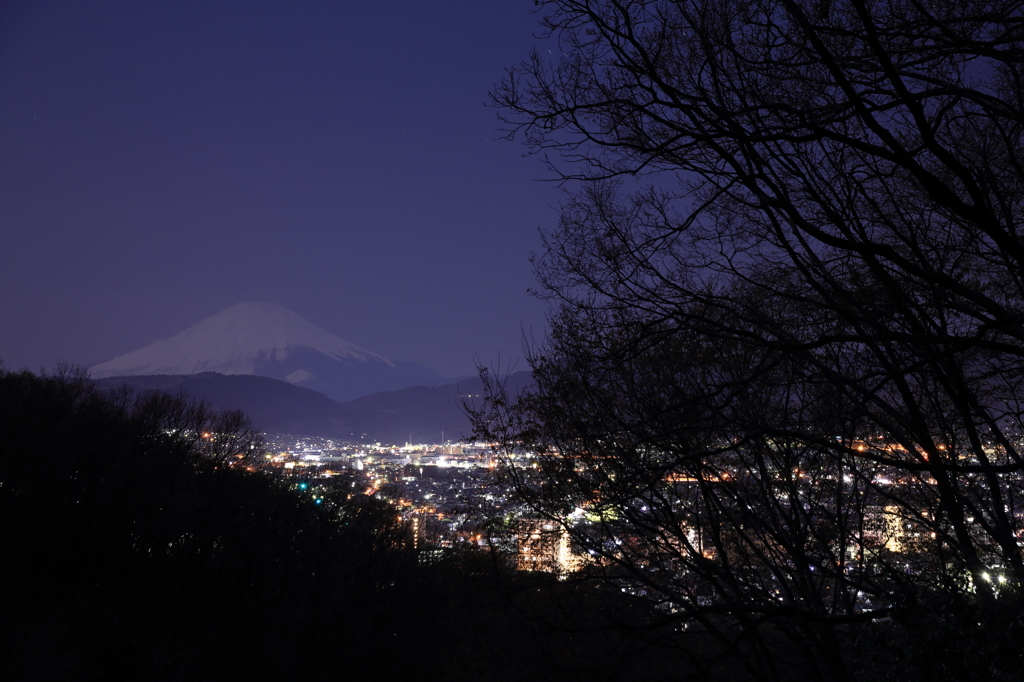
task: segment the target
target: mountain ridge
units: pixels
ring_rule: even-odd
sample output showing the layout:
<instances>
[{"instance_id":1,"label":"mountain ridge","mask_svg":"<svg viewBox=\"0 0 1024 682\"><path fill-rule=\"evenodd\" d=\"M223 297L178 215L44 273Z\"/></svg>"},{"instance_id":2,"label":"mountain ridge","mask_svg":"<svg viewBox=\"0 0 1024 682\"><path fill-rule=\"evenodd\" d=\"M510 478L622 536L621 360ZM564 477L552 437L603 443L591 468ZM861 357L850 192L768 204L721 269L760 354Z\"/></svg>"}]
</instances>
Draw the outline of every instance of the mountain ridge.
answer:
<instances>
[{"instance_id":1,"label":"mountain ridge","mask_svg":"<svg viewBox=\"0 0 1024 682\"><path fill-rule=\"evenodd\" d=\"M239 409L249 415L257 428L265 432L328 437L355 442L438 442L443 431L449 441L472 435L472 426L462 408L464 398L471 401L483 393L482 381L477 377L435 387L417 386L377 393L346 402L339 402L313 390L296 386L268 377L205 373L196 375L148 375L97 379L96 384L105 391L124 384L137 391L160 390L184 393L206 401L216 408ZM518 372L509 376L506 385L515 395L531 382L529 372Z\"/></svg>"}]
</instances>

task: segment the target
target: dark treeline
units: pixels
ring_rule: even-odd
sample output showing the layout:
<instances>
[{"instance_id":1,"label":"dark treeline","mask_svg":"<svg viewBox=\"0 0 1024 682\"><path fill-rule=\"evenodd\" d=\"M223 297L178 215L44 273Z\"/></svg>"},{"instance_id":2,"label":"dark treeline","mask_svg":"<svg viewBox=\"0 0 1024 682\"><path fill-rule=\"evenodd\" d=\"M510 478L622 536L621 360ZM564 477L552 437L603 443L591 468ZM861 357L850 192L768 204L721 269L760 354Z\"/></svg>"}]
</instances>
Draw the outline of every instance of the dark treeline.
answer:
<instances>
[{"instance_id":1,"label":"dark treeline","mask_svg":"<svg viewBox=\"0 0 1024 682\"><path fill-rule=\"evenodd\" d=\"M0 371L0 678L11 680L148 679L367 679L448 680L677 679L687 668L676 649L659 645L646 609L616 594L541 578L514 580L490 555L469 553L426 564L408 546L406 531L389 505L360 493L353 480L342 481L318 505L294 491L294 481L247 470L247 459L260 445L241 413L217 413L194 401L161 393L99 392L83 374L68 370L48 376Z\"/></svg>"},{"instance_id":2,"label":"dark treeline","mask_svg":"<svg viewBox=\"0 0 1024 682\"><path fill-rule=\"evenodd\" d=\"M852 0L537 0L544 44L511 70L491 95L509 136L543 159L565 192L557 225L543 230L544 250L534 259L540 296L549 302L549 333L526 350L535 385L516 397L492 383L487 407L476 412L478 430L502 446L502 466L524 503L599 558L611 581L644 593L676 619L750 654L742 658L756 679L789 681L797 664L807 679L841 682L863 679L1020 680L1024 552L1024 5L1020 0L894 1Z\"/></svg>"}]
</instances>

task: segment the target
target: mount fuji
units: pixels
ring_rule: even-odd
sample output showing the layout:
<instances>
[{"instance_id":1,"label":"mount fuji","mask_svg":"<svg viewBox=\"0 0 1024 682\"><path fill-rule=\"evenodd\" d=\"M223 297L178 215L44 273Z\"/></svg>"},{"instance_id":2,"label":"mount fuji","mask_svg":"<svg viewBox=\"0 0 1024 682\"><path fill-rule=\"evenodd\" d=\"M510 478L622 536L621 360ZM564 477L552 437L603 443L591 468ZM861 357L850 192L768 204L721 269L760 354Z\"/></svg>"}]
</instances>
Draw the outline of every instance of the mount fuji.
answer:
<instances>
[{"instance_id":1,"label":"mount fuji","mask_svg":"<svg viewBox=\"0 0 1024 682\"><path fill-rule=\"evenodd\" d=\"M443 376L423 366L406 362L396 362L347 342L281 306L273 303L249 302L237 304L172 337L91 367L92 378L156 375L191 375L212 372L228 375L252 375L269 377L321 392L336 400L345 401L377 392L395 390L415 385L436 386L447 382Z\"/></svg>"}]
</instances>

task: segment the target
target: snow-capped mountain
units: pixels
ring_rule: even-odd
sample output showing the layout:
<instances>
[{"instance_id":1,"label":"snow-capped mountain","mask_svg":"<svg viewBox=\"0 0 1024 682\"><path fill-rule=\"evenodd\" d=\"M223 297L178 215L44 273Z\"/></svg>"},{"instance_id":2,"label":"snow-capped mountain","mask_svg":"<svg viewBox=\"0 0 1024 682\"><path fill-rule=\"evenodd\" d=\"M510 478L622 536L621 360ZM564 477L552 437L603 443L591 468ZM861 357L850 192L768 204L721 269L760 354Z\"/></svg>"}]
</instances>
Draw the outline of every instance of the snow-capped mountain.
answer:
<instances>
[{"instance_id":1,"label":"snow-capped mountain","mask_svg":"<svg viewBox=\"0 0 1024 682\"><path fill-rule=\"evenodd\" d=\"M402 362L394 362L342 339L277 304L250 302L235 305L174 336L89 368L93 378L148 375L191 375L208 372L232 375L254 375L270 377L322 392L337 400L346 400L384 390L394 390L414 385L438 385L445 382L444 377L423 366Z\"/></svg>"}]
</instances>

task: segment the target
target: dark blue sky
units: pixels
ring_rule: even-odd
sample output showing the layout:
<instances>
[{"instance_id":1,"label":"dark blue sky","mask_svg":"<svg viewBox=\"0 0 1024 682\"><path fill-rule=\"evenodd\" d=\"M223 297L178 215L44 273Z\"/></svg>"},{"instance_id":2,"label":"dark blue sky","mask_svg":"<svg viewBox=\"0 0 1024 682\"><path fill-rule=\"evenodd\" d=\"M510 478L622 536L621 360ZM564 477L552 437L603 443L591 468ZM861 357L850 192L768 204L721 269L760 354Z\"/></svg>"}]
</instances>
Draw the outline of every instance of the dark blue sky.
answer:
<instances>
[{"instance_id":1,"label":"dark blue sky","mask_svg":"<svg viewBox=\"0 0 1024 682\"><path fill-rule=\"evenodd\" d=\"M537 227L554 223L558 191L538 181L546 171L517 144L497 141L495 110L485 107L488 90L537 43L537 21L531 0L471 0L359 2L144 1L46 2L37 0L0 5L0 356L8 368L51 366L59 359L90 365L169 336L239 301L275 301L356 344L397 360L420 362L448 375L471 373L474 353L486 362L520 355L522 328L544 331L544 306L525 292L534 283L527 256L540 248Z\"/></svg>"}]
</instances>

